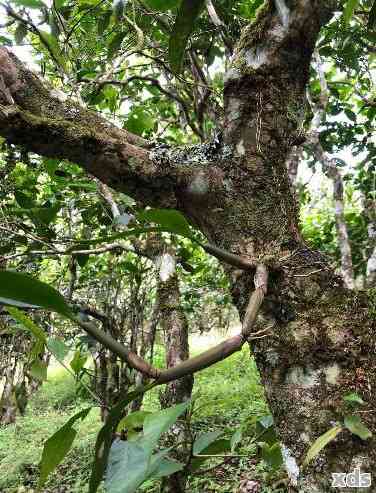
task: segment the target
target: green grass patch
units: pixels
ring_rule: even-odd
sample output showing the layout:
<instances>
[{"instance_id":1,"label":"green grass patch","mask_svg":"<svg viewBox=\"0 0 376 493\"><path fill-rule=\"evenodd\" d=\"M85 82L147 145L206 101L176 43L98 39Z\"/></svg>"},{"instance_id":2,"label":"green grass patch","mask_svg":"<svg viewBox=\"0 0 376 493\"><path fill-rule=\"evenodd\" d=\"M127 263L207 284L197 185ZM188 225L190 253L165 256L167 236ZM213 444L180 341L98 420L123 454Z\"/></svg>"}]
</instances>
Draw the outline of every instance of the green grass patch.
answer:
<instances>
[{"instance_id":1,"label":"green grass patch","mask_svg":"<svg viewBox=\"0 0 376 493\"><path fill-rule=\"evenodd\" d=\"M72 416L81 409L92 403L87 399L76 395L74 379L62 368L53 368L49 373L48 379L29 402L25 416L18 417L16 424L0 428L0 493L12 493L34 490L38 478L38 467L44 442L50 436ZM245 422L253 416L260 416L268 412L255 363L250 357L248 347L229 358L195 375L193 395L195 406L193 421L194 433L198 434L211 430L223 429L225 436L230 436L240 424ZM96 435L101 425L98 408L94 408L84 421L76 426L79 431L72 450L64 462L50 478L43 492L86 493ZM216 471L214 475L206 475L191 479L189 493L230 492L245 473L252 470L255 477L263 477L268 474L261 462L255 459L255 446L245 438L237 457ZM164 388L155 388L144 397L144 409L152 411L159 409L158 394ZM143 491L150 493L157 492L159 487L155 482L144 487ZM158 361L162 367L164 356L164 350L158 347L157 354ZM272 491L264 488L263 492ZM19 490L22 485L25 489Z\"/></svg>"}]
</instances>

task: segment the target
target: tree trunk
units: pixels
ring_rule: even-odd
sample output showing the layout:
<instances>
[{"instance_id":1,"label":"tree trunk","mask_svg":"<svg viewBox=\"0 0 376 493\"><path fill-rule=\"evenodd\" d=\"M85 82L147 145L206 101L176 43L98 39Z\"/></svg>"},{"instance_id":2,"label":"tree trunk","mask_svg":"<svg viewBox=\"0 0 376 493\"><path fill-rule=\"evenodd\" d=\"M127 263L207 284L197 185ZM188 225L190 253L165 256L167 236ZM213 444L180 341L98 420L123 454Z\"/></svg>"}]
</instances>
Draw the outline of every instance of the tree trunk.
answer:
<instances>
[{"instance_id":1,"label":"tree trunk","mask_svg":"<svg viewBox=\"0 0 376 493\"><path fill-rule=\"evenodd\" d=\"M159 256L159 279L157 295L162 325L165 333L166 365L169 369L189 358L188 323L181 305L179 283L176 271L176 261L173 253L166 250ZM193 375L188 375L180 379L170 382L164 391L160 393L160 401L163 409L186 401L191 398L193 383ZM182 471L162 479L162 492L167 493L184 493L186 489L187 474ZM176 458L187 459L189 437L184 422L173 425L173 436L174 440L182 443L176 451Z\"/></svg>"}]
</instances>

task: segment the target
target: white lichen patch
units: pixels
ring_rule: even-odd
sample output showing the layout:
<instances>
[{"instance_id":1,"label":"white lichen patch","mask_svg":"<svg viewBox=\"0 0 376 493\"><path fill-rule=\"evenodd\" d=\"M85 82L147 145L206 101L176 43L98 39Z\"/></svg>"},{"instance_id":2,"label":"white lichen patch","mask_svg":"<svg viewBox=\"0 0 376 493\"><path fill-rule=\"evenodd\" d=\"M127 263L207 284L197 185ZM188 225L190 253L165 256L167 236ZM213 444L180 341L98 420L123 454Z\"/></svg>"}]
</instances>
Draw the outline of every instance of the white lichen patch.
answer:
<instances>
[{"instance_id":1,"label":"white lichen patch","mask_svg":"<svg viewBox=\"0 0 376 493\"><path fill-rule=\"evenodd\" d=\"M244 146L244 142L242 138L237 144L236 147L236 152L238 156L242 156L244 155L246 151Z\"/></svg>"},{"instance_id":2,"label":"white lichen patch","mask_svg":"<svg viewBox=\"0 0 376 493\"><path fill-rule=\"evenodd\" d=\"M65 102L68 98L68 96L64 93L61 91L57 89L52 89L50 92L51 97L55 98L61 102Z\"/></svg>"},{"instance_id":3,"label":"white lichen patch","mask_svg":"<svg viewBox=\"0 0 376 493\"><path fill-rule=\"evenodd\" d=\"M341 372L340 367L335 362L334 364L327 367L323 369L326 378L326 382L332 385L336 385Z\"/></svg>"},{"instance_id":4,"label":"white lichen patch","mask_svg":"<svg viewBox=\"0 0 376 493\"><path fill-rule=\"evenodd\" d=\"M287 5L286 4L285 0L275 0L275 2L279 16L282 25L286 28L288 27L290 18L290 11Z\"/></svg>"},{"instance_id":5,"label":"white lichen patch","mask_svg":"<svg viewBox=\"0 0 376 493\"><path fill-rule=\"evenodd\" d=\"M241 76L241 72L237 69L233 67L232 66L224 75L224 83L226 83L232 80L235 80L240 78Z\"/></svg>"},{"instance_id":6,"label":"white lichen patch","mask_svg":"<svg viewBox=\"0 0 376 493\"><path fill-rule=\"evenodd\" d=\"M300 474L300 470L296 460L293 456L290 450L283 444L281 444L281 450L285 468L292 485L297 487L298 479L298 478Z\"/></svg>"},{"instance_id":7,"label":"white lichen patch","mask_svg":"<svg viewBox=\"0 0 376 493\"><path fill-rule=\"evenodd\" d=\"M301 367L291 367L287 373L286 380L286 384L292 384L297 385L308 388L313 387L318 384L320 373L320 371L309 368Z\"/></svg>"},{"instance_id":8,"label":"white lichen patch","mask_svg":"<svg viewBox=\"0 0 376 493\"><path fill-rule=\"evenodd\" d=\"M307 432L302 432L300 435L300 437L301 441L305 443L309 443L311 442L310 437Z\"/></svg>"},{"instance_id":9,"label":"white lichen patch","mask_svg":"<svg viewBox=\"0 0 376 493\"><path fill-rule=\"evenodd\" d=\"M204 172L200 172L195 175L195 176L191 183L188 185L187 189L188 193L195 195L202 196L206 194L207 193L209 189L209 185L208 180Z\"/></svg>"},{"instance_id":10,"label":"white lichen patch","mask_svg":"<svg viewBox=\"0 0 376 493\"><path fill-rule=\"evenodd\" d=\"M249 67L255 70L259 68L268 62L268 58L266 49L262 49L258 47L256 47L246 52L244 56L247 64Z\"/></svg>"},{"instance_id":11,"label":"white lichen patch","mask_svg":"<svg viewBox=\"0 0 376 493\"><path fill-rule=\"evenodd\" d=\"M173 274L174 274L176 267L176 265L174 257L167 253L164 253L159 259L159 273L161 281L164 282L168 281Z\"/></svg>"}]
</instances>

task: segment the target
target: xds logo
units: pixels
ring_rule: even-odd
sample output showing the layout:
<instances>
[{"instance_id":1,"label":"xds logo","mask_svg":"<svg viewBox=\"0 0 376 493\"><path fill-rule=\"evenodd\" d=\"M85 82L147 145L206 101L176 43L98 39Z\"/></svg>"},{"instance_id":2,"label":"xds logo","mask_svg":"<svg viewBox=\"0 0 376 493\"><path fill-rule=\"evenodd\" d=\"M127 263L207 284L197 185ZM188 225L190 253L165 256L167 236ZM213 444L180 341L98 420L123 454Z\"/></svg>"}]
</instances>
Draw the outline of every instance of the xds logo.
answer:
<instances>
[{"instance_id":1,"label":"xds logo","mask_svg":"<svg viewBox=\"0 0 376 493\"><path fill-rule=\"evenodd\" d=\"M353 472L349 473L332 473L332 487L336 488L343 487L353 488L358 487L370 487L372 482L371 475L370 473L362 473L359 468L355 468Z\"/></svg>"}]
</instances>

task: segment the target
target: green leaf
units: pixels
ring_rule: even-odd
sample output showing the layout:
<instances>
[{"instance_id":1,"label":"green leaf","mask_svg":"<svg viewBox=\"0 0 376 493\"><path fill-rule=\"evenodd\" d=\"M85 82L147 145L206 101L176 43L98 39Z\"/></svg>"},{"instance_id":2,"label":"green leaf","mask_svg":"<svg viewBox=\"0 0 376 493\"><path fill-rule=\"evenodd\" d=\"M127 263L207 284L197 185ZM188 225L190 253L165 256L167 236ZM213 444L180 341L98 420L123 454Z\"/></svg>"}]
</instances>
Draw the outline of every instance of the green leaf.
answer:
<instances>
[{"instance_id":1,"label":"green leaf","mask_svg":"<svg viewBox=\"0 0 376 493\"><path fill-rule=\"evenodd\" d=\"M135 430L142 431L143 425L146 417L152 413L144 411L136 411L122 418L117 427L117 432L120 432L124 430L128 430L128 438L129 436L129 431L133 431Z\"/></svg>"},{"instance_id":2,"label":"green leaf","mask_svg":"<svg viewBox=\"0 0 376 493\"><path fill-rule=\"evenodd\" d=\"M50 286L28 275L11 271L0 271L0 296L8 301L4 304L19 306L19 303L28 305L37 306L56 312L66 317L71 318L73 314L60 293Z\"/></svg>"},{"instance_id":3,"label":"green leaf","mask_svg":"<svg viewBox=\"0 0 376 493\"><path fill-rule=\"evenodd\" d=\"M61 208L61 204L56 204L55 206L49 207L34 208L30 209L30 216L33 218L37 218L38 220L46 225L48 225L56 218L57 214Z\"/></svg>"},{"instance_id":4,"label":"green leaf","mask_svg":"<svg viewBox=\"0 0 376 493\"><path fill-rule=\"evenodd\" d=\"M32 198L21 191L16 191L14 195L17 202L22 208L29 209L33 207L34 207L34 202Z\"/></svg>"},{"instance_id":5,"label":"green leaf","mask_svg":"<svg viewBox=\"0 0 376 493\"><path fill-rule=\"evenodd\" d=\"M144 423L144 430L143 428L145 442L152 448L156 445L161 435L165 432L174 424L181 414L185 412L189 406L190 402L188 401L152 414L146 417Z\"/></svg>"},{"instance_id":6,"label":"green leaf","mask_svg":"<svg viewBox=\"0 0 376 493\"><path fill-rule=\"evenodd\" d=\"M20 323L33 335L35 339L45 344L47 343L47 339L44 331L40 327L35 324L33 320L28 317L25 313L18 309L14 307L7 307L7 312L11 315L13 319Z\"/></svg>"},{"instance_id":7,"label":"green leaf","mask_svg":"<svg viewBox=\"0 0 376 493\"><path fill-rule=\"evenodd\" d=\"M193 445L193 454L196 455L201 453L201 451L205 449L216 440L219 436L223 434L222 430L218 430L216 431L208 432L201 435L196 439Z\"/></svg>"},{"instance_id":8,"label":"green leaf","mask_svg":"<svg viewBox=\"0 0 376 493\"><path fill-rule=\"evenodd\" d=\"M174 233L190 238L192 237L192 233L190 229L189 224L183 215L179 212L173 209L152 209L141 212L137 216L138 219L141 220L159 225L163 228L164 231Z\"/></svg>"},{"instance_id":9,"label":"green leaf","mask_svg":"<svg viewBox=\"0 0 376 493\"><path fill-rule=\"evenodd\" d=\"M31 8L38 8L46 7L44 3L40 0L16 0L13 2L17 5L23 6Z\"/></svg>"},{"instance_id":10,"label":"green leaf","mask_svg":"<svg viewBox=\"0 0 376 493\"><path fill-rule=\"evenodd\" d=\"M189 37L193 30L195 22L199 15L205 3L205 0L182 0L169 41L169 61L171 70L176 73L180 73L182 66L186 47Z\"/></svg>"},{"instance_id":11,"label":"green leaf","mask_svg":"<svg viewBox=\"0 0 376 493\"><path fill-rule=\"evenodd\" d=\"M149 476L149 478L157 479L165 476L169 476L175 473L184 469L184 464L167 458L160 460L157 466Z\"/></svg>"},{"instance_id":12,"label":"green leaf","mask_svg":"<svg viewBox=\"0 0 376 493\"><path fill-rule=\"evenodd\" d=\"M82 420L86 418L92 407L89 407L76 414L62 427L48 439L45 443L40 464L40 476L38 486L40 489L46 481L49 475L62 461L70 450L77 433L73 426L76 421L80 419Z\"/></svg>"},{"instance_id":13,"label":"green leaf","mask_svg":"<svg viewBox=\"0 0 376 493\"><path fill-rule=\"evenodd\" d=\"M233 452L242 439L242 430L240 427L239 429L235 431L235 432L232 436L230 442L231 448L231 452Z\"/></svg>"},{"instance_id":14,"label":"green leaf","mask_svg":"<svg viewBox=\"0 0 376 493\"><path fill-rule=\"evenodd\" d=\"M48 46L50 52L54 58L54 60L61 68L65 69L66 65L66 62L63 56L62 56L58 41L53 35L45 31L39 30L39 35L44 44Z\"/></svg>"},{"instance_id":15,"label":"green leaf","mask_svg":"<svg viewBox=\"0 0 376 493\"><path fill-rule=\"evenodd\" d=\"M47 348L58 361L62 362L69 352L70 348L64 343L64 341L58 338L49 338L47 344Z\"/></svg>"},{"instance_id":16,"label":"green leaf","mask_svg":"<svg viewBox=\"0 0 376 493\"><path fill-rule=\"evenodd\" d=\"M78 375L84 366L87 360L87 355L83 354L78 350L79 351L76 351L72 360L70 363L70 366L73 370L76 375Z\"/></svg>"},{"instance_id":17,"label":"green leaf","mask_svg":"<svg viewBox=\"0 0 376 493\"><path fill-rule=\"evenodd\" d=\"M148 475L149 463L150 455L149 451L136 442L116 440L111 447L106 475L105 486L108 493L134 493L140 485L147 479Z\"/></svg>"},{"instance_id":18,"label":"green leaf","mask_svg":"<svg viewBox=\"0 0 376 493\"><path fill-rule=\"evenodd\" d=\"M365 405L365 403L361 397L357 394L353 392L344 396L343 399L345 401L354 404Z\"/></svg>"},{"instance_id":19,"label":"green leaf","mask_svg":"<svg viewBox=\"0 0 376 493\"><path fill-rule=\"evenodd\" d=\"M109 25L111 20L112 12L111 10L107 10L99 17L98 22L97 31L100 36L105 32Z\"/></svg>"},{"instance_id":20,"label":"green leaf","mask_svg":"<svg viewBox=\"0 0 376 493\"><path fill-rule=\"evenodd\" d=\"M144 132L148 132L154 128L155 121L151 114L141 106L137 106L132 108L131 112L127 116L127 118L124 123L124 127L129 131L138 135L142 135Z\"/></svg>"},{"instance_id":21,"label":"green leaf","mask_svg":"<svg viewBox=\"0 0 376 493\"><path fill-rule=\"evenodd\" d=\"M40 381L47 381L47 372L48 364L38 358L36 358L32 363L29 369L29 372L32 377Z\"/></svg>"},{"instance_id":22,"label":"green leaf","mask_svg":"<svg viewBox=\"0 0 376 493\"><path fill-rule=\"evenodd\" d=\"M123 40L127 33L125 30L124 32L120 32L116 34L115 35L110 42L108 46L107 56L108 60L111 60L120 48Z\"/></svg>"},{"instance_id":23,"label":"green leaf","mask_svg":"<svg viewBox=\"0 0 376 493\"><path fill-rule=\"evenodd\" d=\"M274 470L280 468L283 463L283 459L279 443L275 443L271 446L265 442L262 447L262 457L268 466Z\"/></svg>"},{"instance_id":24,"label":"green leaf","mask_svg":"<svg viewBox=\"0 0 376 493\"><path fill-rule=\"evenodd\" d=\"M277 437L274 428L274 423L272 415L265 415L257 419L255 429L257 437L256 438L263 442L267 443L271 446L277 441Z\"/></svg>"},{"instance_id":25,"label":"green leaf","mask_svg":"<svg viewBox=\"0 0 376 493\"><path fill-rule=\"evenodd\" d=\"M347 0L347 2L344 9L343 17L346 24L348 24L349 23L352 16L359 3L359 0Z\"/></svg>"},{"instance_id":26,"label":"green leaf","mask_svg":"<svg viewBox=\"0 0 376 493\"><path fill-rule=\"evenodd\" d=\"M124 399L111 409L105 424L98 433L95 448L95 456L92 467L92 471L89 484L89 493L95 493L102 480L106 468L114 433L124 411L124 408L132 401L141 395L154 385L150 384L149 386L143 387L131 393Z\"/></svg>"},{"instance_id":27,"label":"green leaf","mask_svg":"<svg viewBox=\"0 0 376 493\"><path fill-rule=\"evenodd\" d=\"M344 429L339 426L335 426L316 439L309 449L303 462L303 466L307 465L316 457L327 444L334 440L339 433Z\"/></svg>"},{"instance_id":28,"label":"green leaf","mask_svg":"<svg viewBox=\"0 0 376 493\"><path fill-rule=\"evenodd\" d=\"M370 31L376 27L376 0L375 0L372 5L369 15L368 25L367 26Z\"/></svg>"},{"instance_id":29,"label":"green leaf","mask_svg":"<svg viewBox=\"0 0 376 493\"><path fill-rule=\"evenodd\" d=\"M362 439L362 440L366 440L372 436L372 434L370 430L364 425L359 416L355 415L349 415L351 416L346 416L344 420L344 426L352 433L356 435Z\"/></svg>"},{"instance_id":30,"label":"green leaf","mask_svg":"<svg viewBox=\"0 0 376 493\"><path fill-rule=\"evenodd\" d=\"M144 437L137 441L116 441L112 446L110 451L108 467L106 473L106 491L110 493L134 493L142 483L151 478L160 478L164 476L172 474L184 468L184 464L171 460L165 457L170 450L170 448L162 450L156 454L152 455L152 450L145 441Z\"/></svg>"},{"instance_id":31,"label":"green leaf","mask_svg":"<svg viewBox=\"0 0 376 493\"><path fill-rule=\"evenodd\" d=\"M210 455L222 454L226 452L230 451L231 447L230 441L226 439L218 439L212 443L207 447L200 452L202 455L206 455L209 457L202 457L198 456L193 458L190 465L190 470L193 472L197 470L204 462L211 458Z\"/></svg>"},{"instance_id":32,"label":"green leaf","mask_svg":"<svg viewBox=\"0 0 376 493\"><path fill-rule=\"evenodd\" d=\"M145 4L149 7L157 11L165 11L173 9L178 7L180 3L180 0L145 0Z\"/></svg>"}]
</instances>

